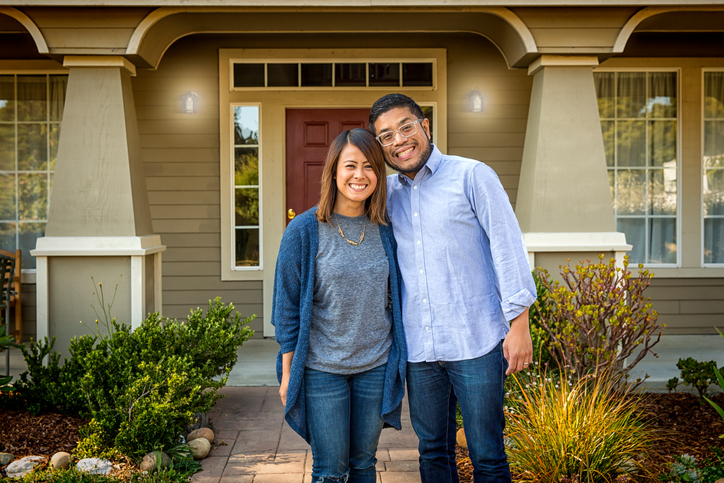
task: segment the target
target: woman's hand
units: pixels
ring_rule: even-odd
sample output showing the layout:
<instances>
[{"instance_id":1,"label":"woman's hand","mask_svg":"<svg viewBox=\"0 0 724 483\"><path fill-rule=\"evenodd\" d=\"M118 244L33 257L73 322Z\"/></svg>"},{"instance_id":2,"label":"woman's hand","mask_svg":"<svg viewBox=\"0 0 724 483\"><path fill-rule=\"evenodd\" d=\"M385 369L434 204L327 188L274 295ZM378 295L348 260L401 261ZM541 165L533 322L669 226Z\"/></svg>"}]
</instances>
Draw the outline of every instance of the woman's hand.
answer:
<instances>
[{"instance_id":1,"label":"woman's hand","mask_svg":"<svg viewBox=\"0 0 724 483\"><path fill-rule=\"evenodd\" d=\"M294 352L294 351L288 353L282 354L282 377L280 385L279 393L281 400L282 404L286 407L287 397L287 392L289 383L291 368Z\"/></svg>"},{"instance_id":2,"label":"woman's hand","mask_svg":"<svg viewBox=\"0 0 724 483\"><path fill-rule=\"evenodd\" d=\"M287 394L288 384L288 378L282 380L281 385L279 391L279 396L280 394L282 404L286 407Z\"/></svg>"}]
</instances>

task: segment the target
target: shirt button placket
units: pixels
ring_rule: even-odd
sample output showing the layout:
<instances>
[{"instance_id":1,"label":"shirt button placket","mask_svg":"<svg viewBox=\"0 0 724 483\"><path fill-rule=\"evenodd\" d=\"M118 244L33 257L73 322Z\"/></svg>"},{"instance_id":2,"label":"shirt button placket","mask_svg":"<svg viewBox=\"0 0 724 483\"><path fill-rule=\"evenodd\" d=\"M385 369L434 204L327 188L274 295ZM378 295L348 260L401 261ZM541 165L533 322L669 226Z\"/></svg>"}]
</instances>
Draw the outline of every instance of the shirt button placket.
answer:
<instances>
[{"instance_id":1,"label":"shirt button placket","mask_svg":"<svg viewBox=\"0 0 724 483\"><path fill-rule=\"evenodd\" d=\"M415 255L416 262L418 269L418 276L419 298L422 304L420 311L422 318L421 322L424 332L424 342L425 356L426 360L434 360L434 350L431 307L429 303L428 285L424 267L425 256L422 242L422 231L421 218L419 215L421 211L421 184L422 180L418 180L413 186L411 191L412 201L411 205L413 214L412 221L415 240L416 238Z\"/></svg>"}]
</instances>

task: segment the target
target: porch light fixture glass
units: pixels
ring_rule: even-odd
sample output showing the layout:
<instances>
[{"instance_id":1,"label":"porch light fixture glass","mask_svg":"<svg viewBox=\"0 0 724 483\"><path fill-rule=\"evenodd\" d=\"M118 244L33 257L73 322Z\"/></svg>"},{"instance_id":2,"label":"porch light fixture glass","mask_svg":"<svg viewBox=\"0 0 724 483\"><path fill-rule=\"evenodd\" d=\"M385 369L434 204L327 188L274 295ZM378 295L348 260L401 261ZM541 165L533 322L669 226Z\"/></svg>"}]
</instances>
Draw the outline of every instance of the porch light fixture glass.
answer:
<instances>
[{"instance_id":1,"label":"porch light fixture glass","mask_svg":"<svg viewBox=\"0 0 724 483\"><path fill-rule=\"evenodd\" d=\"M196 113L196 104L198 100L198 95L194 92L190 91L183 95L182 102L182 111L189 114Z\"/></svg>"},{"instance_id":2,"label":"porch light fixture glass","mask_svg":"<svg viewBox=\"0 0 724 483\"><path fill-rule=\"evenodd\" d=\"M483 96L477 88L469 93L470 108L472 112L482 112L484 104L483 103Z\"/></svg>"}]
</instances>

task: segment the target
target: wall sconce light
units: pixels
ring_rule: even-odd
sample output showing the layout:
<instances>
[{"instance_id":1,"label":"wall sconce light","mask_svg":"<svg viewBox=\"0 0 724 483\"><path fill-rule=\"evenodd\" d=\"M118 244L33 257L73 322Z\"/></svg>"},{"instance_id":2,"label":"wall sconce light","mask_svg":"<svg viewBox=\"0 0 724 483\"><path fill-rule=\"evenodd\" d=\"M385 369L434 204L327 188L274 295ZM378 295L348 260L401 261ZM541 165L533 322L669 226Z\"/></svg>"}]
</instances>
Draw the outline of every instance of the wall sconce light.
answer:
<instances>
[{"instance_id":1,"label":"wall sconce light","mask_svg":"<svg viewBox=\"0 0 724 483\"><path fill-rule=\"evenodd\" d=\"M198 95L194 92L190 92L185 93L182 99L182 111L185 113L196 113L196 104L198 100Z\"/></svg>"},{"instance_id":2,"label":"wall sconce light","mask_svg":"<svg viewBox=\"0 0 724 483\"><path fill-rule=\"evenodd\" d=\"M472 112L483 112L483 96L477 88L470 92L469 96L470 106Z\"/></svg>"}]
</instances>

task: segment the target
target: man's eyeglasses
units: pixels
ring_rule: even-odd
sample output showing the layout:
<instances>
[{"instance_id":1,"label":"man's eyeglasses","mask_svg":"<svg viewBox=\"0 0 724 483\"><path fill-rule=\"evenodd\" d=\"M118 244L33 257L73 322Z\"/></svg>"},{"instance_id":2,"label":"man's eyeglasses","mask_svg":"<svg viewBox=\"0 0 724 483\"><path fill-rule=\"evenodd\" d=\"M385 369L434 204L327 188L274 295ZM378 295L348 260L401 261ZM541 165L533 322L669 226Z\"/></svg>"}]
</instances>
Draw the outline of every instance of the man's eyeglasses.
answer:
<instances>
[{"instance_id":1,"label":"man's eyeglasses","mask_svg":"<svg viewBox=\"0 0 724 483\"><path fill-rule=\"evenodd\" d=\"M396 134L399 133L402 137L407 138L412 136L416 134L417 130L417 124L425 120L424 119L420 119L401 125L398 130L394 131L387 131L375 137L382 146L388 146L394 143Z\"/></svg>"}]
</instances>

